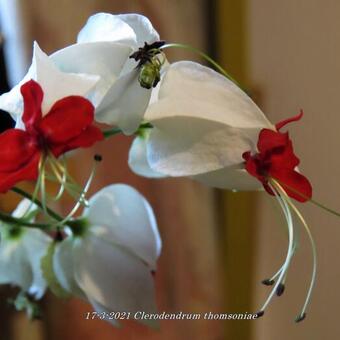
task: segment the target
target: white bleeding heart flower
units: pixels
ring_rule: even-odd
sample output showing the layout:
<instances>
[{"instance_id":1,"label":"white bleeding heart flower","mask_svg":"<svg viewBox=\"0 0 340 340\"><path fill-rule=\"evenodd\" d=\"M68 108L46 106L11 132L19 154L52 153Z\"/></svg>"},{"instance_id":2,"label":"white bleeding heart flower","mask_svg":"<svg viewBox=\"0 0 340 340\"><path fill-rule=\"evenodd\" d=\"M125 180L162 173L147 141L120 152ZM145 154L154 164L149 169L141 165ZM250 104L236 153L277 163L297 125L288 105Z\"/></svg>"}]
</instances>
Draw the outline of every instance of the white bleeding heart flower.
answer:
<instances>
[{"instance_id":1,"label":"white bleeding heart flower","mask_svg":"<svg viewBox=\"0 0 340 340\"><path fill-rule=\"evenodd\" d=\"M52 240L47 234L37 229L23 228L17 229L4 225L0 231L1 235L0 250L0 284L9 284L20 287L24 291L32 295L37 299L41 298L46 290L47 284L43 276L41 269L41 260L46 253L48 247ZM12 215L17 218L22 218L25 213L29 217L33 211L37 209L35 205L31 205L31 201L24 199L18 206Z\"/></svg>"},{"instance_id":2,"label":"white bleeding heart flower","mask_svg":"<svg viewBox=\"0 0 340 340\"><path fill-rule=\"evenodd\" d=\"M62 91L69 86L75 94L79 94L88 98L96 108L95 120L99 122L118 126L127 134L132 134L139 126L150 99L151 91L140 86L138 79L140 70L136 68L137 62L128 57L146 42L150 44L159 40L159 36L148 19L141 15L136 14L114 15L103 13L99 13L90 17L78 36L77 43L57 51L50 56L50 63L54 69L59 69L64 75L70 73L74 76L76 75L81 79L88 79L89 91L83 92L81 84L75 84L66 80L57 82L54 79L55 75L48 67L44 72L55 85L55 93ZM8 112L15 117L20 115L22 111L22 101L19 90L19 85L10 92L0 97L0 108ZM32 66L21 84L30 79L36 80L46 89L38 78L37 71L40 61L37 57L38 49L36 42ZM52 90L45 93L54 93Z\"/></svg>"},{"instance_id":3,"label":"white bleeding heart flower","mask_svg":"<svg viewBox=\"0 0 340 340\"><path fill-rule=\"evenodd\" d=\"M64 289L74 295L88 300L93 306L97 312L108 312L112 311L129 312L144 311L148 313L156 313L156 306L154 294L154 281L153 274L156 269L156 262L161 250L161 241L154 215L151 207L144 197L131 187L123 184L115 184L102 189L89 200L89 207L84 212L83 216L86 222L79 232L75 232L57 245L53 261L53 269L59 282ZM108 319L116 326L118 321ZM148 323L153 326L153 321Z\"/></svg>"},{"instance_id":4,"label":"white bleeding heart flower","mask_svg":"<svg viewBox=\"0 0 340 340\"><path fill-rule=\"evenodd\" d=\"M256 105L241 89L228 79L209 68L193 62L183 61L169 65L161 81L157 99L149 106L144 119L152 124L153 128L147 130L134 140L129 155L129 164L133 171L143 176L152 177L171 176L177 177L188 176L211 186L236 190L253 190L259 188L260 184L245 171L242 155L245 151L255 151L259 132L262 128L275 129Z\"/></svg>"}]
</instances>

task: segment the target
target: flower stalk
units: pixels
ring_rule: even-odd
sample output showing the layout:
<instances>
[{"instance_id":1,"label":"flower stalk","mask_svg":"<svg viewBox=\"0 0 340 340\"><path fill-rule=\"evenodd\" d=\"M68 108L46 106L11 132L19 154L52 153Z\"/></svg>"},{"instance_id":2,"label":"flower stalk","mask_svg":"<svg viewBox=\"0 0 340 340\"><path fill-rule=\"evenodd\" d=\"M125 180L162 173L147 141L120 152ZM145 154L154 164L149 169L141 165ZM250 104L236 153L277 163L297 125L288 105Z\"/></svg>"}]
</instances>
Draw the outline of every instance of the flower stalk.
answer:
<instances>
[{"instance_id":1,"label":"flower stalk","mask_svg":"<svg viewBox=\"0 0 340 340\"><path fill-rule=\"evenodd\" d=\"M14 187L10 190L22 196L23 197L28 199L33 202L42 210L43 210L43 205L41 201L38 198L34 197L30 194L22 189L18 187ZM54 211L48 207L46 207L46 211L50 217L51 217L58 221L62 221L63 219L61 216Z\"/></svg>"},{"instance_id":2,"label":"flower stalk","mask_svg":"<svg viewBox=\"0 0 340 340\"><path fill-rule=\"evenodd\" d=\"M105 139L106 139L110 137L115 136L115 135L123 133L123 132L120 128L116 127L114 128L102 131L103 134ZM153 126L151 123L147 122L145 122L140 125L136 133L138 134L138 131L142 129L151 128L153 128Z\"/></svg>"},{"instance_id":3,"label":"flower stalk","mask_svg":"<svg viewBox=\"0 0 340 340\"><path fill-rule=\"evenodd\" d=\"M27 220L19 218L17 218L2 212L0 212L0 221L4 223L20 227L24 227L35 228L41 229L46 231L53 230L53 229L49 224L41 223L35 223L27 222Z\"/></svg>"}]
</instances>

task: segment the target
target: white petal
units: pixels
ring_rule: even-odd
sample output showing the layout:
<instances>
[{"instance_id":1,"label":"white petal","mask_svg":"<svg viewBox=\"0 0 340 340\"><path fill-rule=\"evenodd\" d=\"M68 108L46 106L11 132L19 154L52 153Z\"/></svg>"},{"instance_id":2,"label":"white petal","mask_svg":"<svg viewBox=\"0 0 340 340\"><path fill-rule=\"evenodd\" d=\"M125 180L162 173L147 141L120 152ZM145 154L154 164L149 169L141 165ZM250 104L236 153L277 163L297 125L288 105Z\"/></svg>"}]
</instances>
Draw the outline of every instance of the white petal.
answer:
<instances>
[{"instance_id":1,"label":"white petal","mask_svg":"<svg viewBox=\"0 0 340 340\"><path fill-rule=\"evenodd\" d=\"M190 117L171 117L160 120L158 126L151 130L147 146L147 157L150 167L155 171L171 176L191 176L217 170L226 167L238 164L243 161L242 154L246 151L255 151L259 130L255 128L251 129L247 129L235 128L224 124L198 118Z\"/></svg>"},{"instance_id":2,"label":"white petal","mask_svg":"<svg viewBox=\"0 0 340 340\"><path fill-rule=\"evenodd\" d=\"M157 227L156 221L151 207L144 197L140 193L130 186L122 184L117 184L106 187L97 193L89 200L90 206L83 214L87 217L92 225L97 226L91 229L99 237L104 238L110 242L117 243L125 247L131 252L144 261L154 270L156 267L156 262L161 250L161 239Z\"/></svg>"},{"instance_id":3,"label":"white petal","mask_svg":"<svg viewBox=\"0 0 340 340\"><path fill-rule=\"evenodd\" d=\"M32 201L26 198L21 201L20 202L16 208L12 213L12 216L16 218L21 218L25 215L29 213L34 210L38 209L38 207L33 203L32 205Z\"/></svg>"},{"instance_id":4,"label":"white petal","mask_svg":"<svg viewBox=\"0 0 340 340\"><path fill-rule=\"evenodd\" d=\"M86 24L78 34L77 42L80 43L103 41L121 42L130 46L136 46L137 41L135 32L132 27L123 21L119 16L106 13L97 13L89 18Z\"/></svg>"},{"instance_id":5,"label":"white petal","mask_svg":"<svg viewBox=\"0 0 340 340\"><path fill-rule=\"evenodd\" d=\"M120 327L120 323L116 320L113 317L111 320L110 315L110 313L114 312L113 311L106 308L104 306L93 299L88 300L93 307L96 312L100 314L103 313L104 313L105 317L105 321L107 321L116 327ZM99 316L100 318L100 315Z\"/></svg>"},{"instance_id":6,"label":"white petal","mask_svg":"<svg viewBox=\"0 0 340 340\"><path fill-rule=\"evenodd\" d=\"M159 34L157 32L153 27L149 19L145 16L133 13L123 14L117 16L130 26L134 31L136 35L137 47L142 47L144 44L146 42L150 44L156 41L160 40Z\"/></svg>"},{"instance_id":7,"label":"white petal","mask_svg":"<svg viewBox=\"0 0 340 340\"><path fill-rule=\"evenodd\" d=\"M102 312L106 316L105 321L107 321L117 328L121 328L121 324L117 321L119 320L111 319L110 320L110 315L113 311L106 308L95 300L89 300L90 303L93 307L98 314L99 312L99 319ZM155 329L159 329L159 322L156 320L138 319L139 322ZM129 320L133 319L133 314L132 313Z\"/></svg>"},{"instance_id":8,"label":"white petal","mask_svg":"<svg viewBox=\"0 0 340 340\"><path fill-rule=\"evenodd\" d=\"M48 113L53 104L58 100L71 95L77 95L85 97L98 81L100 77L93 75L75 74L60 72L51 59L43 52L41 50L36 42L34 44L33 60L32 65L35 71L35 75L34 79L40 84L44 92L44 97L42 105L42 109L43 115Z\"/></svg>"},{"instance_id":9,"label":"white petal","mask_svg":"<svg viewBox=\"0 0 340 340\"><path fill-rule=\"evenodd\" d=\"M60 72L51 59L42 51L36 42L34 42L33 58L31 67L22 81L9 92L1 95L0 98L0 109L4 110L11 114L17 122L16 128L23 128L24 126L20 118L23 113L23 100L20 91L21 85L32 79L38 82L44 90L44 97L42 105L42 110L43 114L46 114L54 103L61 98L71 95L75 95L86 96L99 80L99 77L95 75L75 74Z\"/></svg>"},{"instance_id":10,"label":"white petal","mask_svg":"<svg viewBox=\"0 0 340 340\"><path fill-rule=\"evenodd\" d=\"M246 170L241 165L237 165L239 166L229 167L199 175L193 176L192 178L206 185L219 188L232 190L239 191L247 191L258 190L262 188L261 183L255 178L248 174Z\"/></svg>"},{"instance_id":11,"label":"white petal","mask_svg":"<svg viewBox=\"0 0 340 340\"><path fill-rule=\"evenodd\" d=\"M33 275L31 284L29 289L29 293L33 295L38 299L40 299L46 290L47 284L43 276L41 268L41 261L42 257L46 255L48 246L52 240L48 235L43 232L39 230L34 229L26 230L22 241L26 251L26 256L30 263L32 270Z\"/></svg>"},{"instance_id":12,"label":"white petal","mask_svg":"<svg viewBox=\"0 0 340 340\"><path fill-rule=\"evenodd\" d=\"M149 268L142 262L119 247L114 247L104 239L89 235L81 241L83 243L75 248L75 264L76 278L79 285L91 301L94 300L106 308L111 311L118 311L133 312L137 311L156 312L156 307L154 295L154 285L152 276Z\"/></svg>"},{"instance_id":13,"label":"white petal","mask_svg":"<svg viewBox=\"0 0 340 340\"><path fill-rule=\"evenodd\" d=\"M22 288L23 290L28 291L31 285L33 277L32 268L29 260L27 256L25 247L22 246L22 239L8 239L2 238L0 246L0 284L10 284L18 286Z\"/></svg>"},{"instance_id":14,"label":"white petal","mask_svg":"<svg viewBox=\"0 0 340 340\"><path fill-rule=\"evenodd\" d=\"M182 116L195 117L222 123L233 127L246 128L273 128L273 126L256 105L241 89L228 79L211 69L194 62L182 61L170 65L162 79L162 83L159 93L159 102L150 107L147 113L146 118L156 124L158 119L162 119L166 117Z\"/></svg>"},{"instance_id":15,"label":"white petal","mask_svg":"<svg viewBox=\"0 0 340 340\"><path fill-rule=\"evenodd\" d=\"M163 174L158 173L151 169L147 159L147 143L148 137L136 137L133 142L130 148L129 155L128 163L131 169L138 175L150 178L162 178L167 176Z\"/></svg>"},{"instance_id":16,"label":"white petal","mask_svg":"<svg viewBox=\"0 0 340 340\"><path fill-rule=\"evenodd\" d=\"M99 106L98 106L96 114L96 120L103 123L116 125L122 129L124 133L128 135L134 133L140 125L151 96L151 90L146 89L141 87L138 80L139 73L139 69L134 69L118 79L109 90Z\"/></svg>"},{"instance_id":17,"label":"white petal","mask_svg":"<svg viewBox=\"0 0 340 340\"><path fill-rule=\"evenodd\" d=\"M74 241L70 236L61 242L57 244L55 248L55 252L53 258L53 269L57 279L60 284L65 290L69 292L73 295L81 298L85 298L84 294L78 285L75 279L75 271L73 261L73 249Z\"/></svg>"},{"instance_id":18,"label":"white petal","mask_svg":"<svg viewBox=\"0 0 340 340\"><path fill-rule=\"evenodd\" d=\"M147 151L148 162L154 171L173 176L190 176L216 170L241 163L243 152L255 150L259 131L263 128L274 128L258 108L248 96L229 80L208 68L192 62L179 62L169 66L163 78L158 95L158 101L150 105L144 117L156 127L151 131Z\"/></svg>"},{"instance_id":19,"label":"white petal","mask_svg":"<svg viewBox=\"0 0 340 340\"><path fill-rule=\"evenodd\" d=\"M17 85L13 87L10 91L1 95L0 96L0 109L1 109L7 112L11 115L14 120L17 120L20 115L22 115L23 111L23 103L22 96L20 92L20 88L23 84L31 79L34 79L35 77L32 66L31 66L28 72L21 82Z\"/></svg>"},{"instance_id":20,"label":"white petal","mask_svg":"<svg viewBox=\"0 0 340 340\"><path fill-rule=\"evenodd\" d=\"M95 88L92 92L90 99L95 106L98 106L105 94L119 76L126 61L131 53L132 49L128 46L111 42L97 42L93 43L85 43L72 45L56 52L50 56L50 57L62 72L88 74L99 76L100 78Z\"/></svg>"}]
</instances>

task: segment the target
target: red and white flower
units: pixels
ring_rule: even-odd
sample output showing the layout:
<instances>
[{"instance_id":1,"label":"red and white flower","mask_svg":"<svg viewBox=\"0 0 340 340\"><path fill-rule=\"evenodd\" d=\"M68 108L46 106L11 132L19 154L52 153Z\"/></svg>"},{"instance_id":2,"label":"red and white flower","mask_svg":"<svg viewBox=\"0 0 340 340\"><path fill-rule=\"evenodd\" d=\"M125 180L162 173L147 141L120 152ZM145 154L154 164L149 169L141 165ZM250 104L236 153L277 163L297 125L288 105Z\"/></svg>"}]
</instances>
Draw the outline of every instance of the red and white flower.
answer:
<instances>
[{"instance_id":1,"label":"red and white flower","mask_svg":"<svg viewBox=\"0 0 340 340\"><path fill-rule=\"evenodd\" d=\"M35 42L34 47L34 52L32 65L23 81L9 93L0 96L0 108L10 113L16 120L21 114L22 101L19 90L20 85L30 79L37 80L45 90L45 86L40 78L53 79L54 74L50 73L50 69L58 70L65 77L83 80L78 84L70 83L70 87L74 92L69 94L86 96L96 108L95 120L99 122L118 126L127 134L132 134L139 126L149 102L151 94L151 90L141 87L138 80L140 70L136 67L138 63L128 57L146 42L150 44L159 40L159 36L148 19L142 15L134 14L115 15L104 13L99 13L90 17L87 23L79 33L77 43L57 51L48 57L41 51ZM68 87L68 81L58 83L54 91L58 93ZM46 70L40 66L43 58L44 65L50 65Z\"/></svg>"},{"instance_id":2,"label":"red and white flower","mask_svg":"<svg viewBox=\"0 0 340 340\"><path fill-rule=\"evenodd\" d=\"M82 147L88 147L103 139L102 133L98 128L93 125L94 111L94 107L89 101L82 97L78 96L70 96L60 99L53 104L47 112L43 110L44 92L40 85L32 79L20 87L24 104L22 119L25 130L15 128L7 130L0 135L0 142L2 146L0 153L0 192L5 192L11 188L17 183L24 180L36 180L39 174L39 163L50 154L56 157L70 150Z\"/></svg>"},{"instance_id":3,"label":"red and white flower","mask_svg":"<svg viewBox=\"0 0 340 340\"><path fill-rule=\"evenodd\" d=\"M240 190L251 190L260 188L260 184L245 171L242 155L247 150L256 151L256 142L260 131L264 128L275 130L275 128L246 93L225 77L210 69L197 63L186 61L182 61L170 65L166 71L161 82L158 95L147 109L145 120L152 124L153 128L145 131L135 139L130 150L129 163L133 171L143 176L152 177L171 176L175 177L188 176L206 184L217 187Z\"/></svg>"}]
</instances>

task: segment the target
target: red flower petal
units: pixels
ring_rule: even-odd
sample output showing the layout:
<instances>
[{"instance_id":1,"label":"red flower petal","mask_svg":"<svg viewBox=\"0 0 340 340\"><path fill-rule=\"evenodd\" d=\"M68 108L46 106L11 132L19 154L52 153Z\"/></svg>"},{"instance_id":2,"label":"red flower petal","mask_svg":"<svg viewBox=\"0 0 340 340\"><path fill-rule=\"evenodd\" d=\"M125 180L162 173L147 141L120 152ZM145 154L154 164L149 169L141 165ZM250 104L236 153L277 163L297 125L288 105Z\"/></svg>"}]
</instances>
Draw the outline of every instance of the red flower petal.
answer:
<instances>
[{"instance_id":1,"label":"red flower petal","mask_svg":"<svg viewBox=\"0 0 340 340\"><path fill-rule=\"evenodd\" d=\"M271 176L273 179L277 180L286 192L288 196L295 199L300 202L305 202L312 198L312 187L310 183L307 178L298 172L293 170L279 168L281 169L276 169L272 171Z\"/></svg>"},{"instance_id":2,"label":"red flower petal","mask_svg":"<svg viewBox=\"0 0 340 340\"><path fill-rule=\"evenodd\" d=\"M294 170L295 168L300 162L299 158L295 155L293 149L292 142L289 140L286 146L277 152L276 153L274 149L270 154L271 168L269 169L278 168L284 168Z\"/></svg>"},{"instance_id":3,"label":"red flower petal","mask_svg":"<svg viewBox=\"0 0 340 340\"><path fill-rule=\"evenodd\" d=\"M289 138L288 133L283 133L267 129L261 129L257 146L259 152L252 156L250 152L246 152L242 155L245 160L245 168L249 174L261 181L266 191L272 195L274 194L268 183L268 179L272 178L277 180L281 184L287 195L301 202L311 199L312 195L312 187L307 178L295 170L300 161L294 152L292 142ZM290 122L299 120L303 115L302 110L299 115L280 122L276 125L277 131Z\"/></svg>"},{"instance_id":4,"label":"red flower petal","mask_svg":"<svg viewBox=\"0 0 340 340\"><path fill-rule=\"evenodd\" d=\"M247 151L242 154L242 158L246 161L248 161L252 156L251 157L251 152L249 151Z\"/></svg>"},{"instance_id":5,"label":"red flower petal","mask_svg":"<svg viewBox=\"0 0 340 340\"><path fill-rule=\"evenodd\" d=\"M38 83L33 80L30 80L21 86L20 90L23 97L24 106L24 110L22 120L24 123L27 131L29 131L36 126L36 125L40 120L42 116L41 107L42 102L43 98L43 93L42 89Z\"/></svg>"},{"instance_id":6,"label":"red flower petal","mask_svg":"<svg viewBox=\"0 0 340 340\"><path fill-rule=\"evenodd\" d=\"M13 187L17 183L24 180L36 180L38 176L38 167L41 156L40 152L36 152L33 156L28 163L23 166L16 171L12 172L0 172L0 192L3 193L7 191Z\"/></svg>"},{"instance_id":7,"label":"red flower petal","mask_svg":"<svg viewBox=\"0 0 340 340\"><path fill-rule=\"evenodd\" d=\"M292 117L279 122L275 125L275 126L278 131L283 127L289 123L296 121L299 121L303 116L303 110L300 110L300 113L297 115Z\"/></svg>"},{"instance_id":8,"label":"red flower petal","mask_svg":"<svg viewBox=\"0 0 340 340\"><path fill-rule=\"evenodd\" d=\"M279 133L279 132L268 129L262 129L260 132L257 147L260 153L265 153L269 151L271 151L275 148L284 148L287 144L289 140L289 138L288 133Z\"/></svg>"},{"instance_id":9,"label":"red flower petal","mask_svg":"<svg viewBox=\"0 0 340 340\"><path fill-rule=\"evenodd\" d=\"M23 165L28 162L33 155L37 150L37 146L34 139L32 138L28 132L22 130L16 129L10 129L0 134L0 172L7 172L16 170Z\"/></svg>"},{"instance_id":10,"label":"red flower petal","mask_svg":"<svg viewBox=\"0 0 340 340\"><path fill-rule=\"evenodd\" d=\"M258 163L259 163L256 158L256 154L255 156L251 156L251 154L249 151L244 153L242 155L246 162L245 163L245 168L249 174L255 177L260 181L263 183L265 182L265 177L259 173L261 169L260 168Z\"/></svg>"},{"instance_id":11,"label":"red flower petal","mask_svg":"<svg viewBox=\"0 0 340 340\"><path fill-rule=\"evenodd\" d=\"M263 183L263 186L267 193L269 193L271 195L275 196L275 194L269 185L267 181L266 183Z\"/></svg>"},{"instance_id":12,"label":"red flower petal","mask_svg":"<svg viewBox=\"0 0 340 340\"><path fill-rule=\"evenodd\" d=\"M51 150L55 157L57 157L62 154L68 151L81 147L86 148L91 146L95 143L104 139L104 138L103 134L100 129L92 125L91 125L85 129L80 135L71 140L66 144L62 145L51 146Z\"/></svg>"},{"instance_id":13,"label":"red flower petal","mask_svg":"<svg viewBox=\"0 0 340 340\"><path fill-rule=\"evenodd\" d=\"M53 106L50 111L41 121L39 126L41 132L48 143L57 144L63 144L68 142L81 134L82 131L92 124L94 117L94 106L86 99L79 96L69 96L57 101Z\"/></svg>"}]
</instances>

